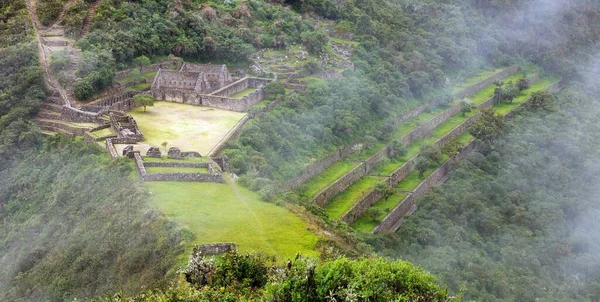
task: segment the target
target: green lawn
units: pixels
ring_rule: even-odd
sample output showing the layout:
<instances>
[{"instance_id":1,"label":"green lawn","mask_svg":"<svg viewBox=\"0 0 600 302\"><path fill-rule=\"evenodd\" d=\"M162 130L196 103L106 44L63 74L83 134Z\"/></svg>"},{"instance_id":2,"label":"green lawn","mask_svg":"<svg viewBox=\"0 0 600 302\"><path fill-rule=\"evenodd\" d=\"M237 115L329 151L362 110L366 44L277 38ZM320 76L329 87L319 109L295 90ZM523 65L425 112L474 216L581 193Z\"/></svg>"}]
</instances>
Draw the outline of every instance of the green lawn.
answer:
<instances>
[{"instance_id":1,"label":"green lawn","mask_svg":"<svg viewBox=\"0 0 600 302\"><path fill-rule=\"evenodd\" d=\"M518 97L514 99L512 103L510 104L504 100L502 103L498 104L493 107L496 112L502 115L506 115L508 113L513 110L522 103L528 99L533 92L544 90L556 82L559 78L545 78L537 81L531 84L529 88L521 92L521 93Z\"/></svg>"},{"instance_id":2,"label":"green lawn","mask_svg":"<svg viewBox=\"0 0 600 302\"><path fill-rule=\"evenodd\" d=\"M149 173L207 173L209 172L207 168L189 167L146 167L146 171Z\"/></svg>"},{"instance_id":3,"label":"green lawn","mask_svg":"<svg viewBox=\"0 0 600 302\"><path fill-rule=\"evenodd\" d=\"M503 70L505 68L500 68L496 69L491 69L482 71L473 76L470 77L465 81L452 87L452 93L456 93L483 80Z\"/></svg>"},{"instance_id":4,"label":"green lawn","mask_svg":"<svg viewBox=\"0 0 600 302\"><path fill-rule=\"evenodd\" d=\"M116 81L116 82L121 84L135 81L136 79L132 76L127 76L129 77L124 77ZM154 78L157 73L155 70L154 72L142 73L139 78L142 79Z\"/></svg>"},{"instance_id":5,"label":"green lawn","mask_svg":"<svg viewBox=\"0 0 600 302\"><path fill-rule=\"evenodd\" d=\"M401 193L397 193L386 199L382 199L372 206L371 208L377 209L381 211L381 214L375 220L365 215L362 216L351 225L354 229L369 232L375 228L378 224L380 222L408 195Z\"/></svg>"},{"instance_id":6,"label":"green lawn","mask_svg":"<svg viewBox=\"0 0 600 302\"><path fill-rule=\"evenodd\" d=\"M329 217L338 219L366 194L379 182L385 179L381 177L365 176L348 188L343 192L335 196L325 207L326 212Z\"/></svg>"},{"instance_id":7,"label":"green lawn","mask_svg":"<svg viewBox=\"0 0 600 302\"><path fill-rule=\"evenodd\" d=\"M140 129L144 135L144 143L161 148L162 142L168 142L168 147L177 147L184 151L197 151L204 155L208 153L238 122L246 113L241 113L212 108L203 107L177 103L165 102L155 102L154 107L149 107L145 113L141 107L129 112L136 120Z\"/></svg>"},{"instance_id":8,"label":"green lawn","mask_svg":"<svg viewBox=\"0 0 600 302\"><path fill-rule=\"evenodd\" d=\"M145 89L150 88L151 84L152 83L142 83L126 88L125 91L140 91Z\"/></svg>"},{"instance_id":9,"label":"green lawn","mask_svg":"<svg viewBox=\"0 0 600 302\"><path fill-rule=\"evenodd\" d=\"M229 97L233 98L240 99L249 94L257 90L255 89L257 88L248 88L234 94Z\"/></svg>"},{"instance_id":10,"label":"green lawn","mask_svg":"<svg viewBox=\"0 0 600 302\"><path fill-rule=\"evenodd\" d=\"M470 98L473 102L474 105L478 105L486 101L494 95L494 91L496 87L495 85L490 85L483 89L477 92L477 93L470 97ZM503 80L503 82L507 83L512 81L515 85L517 81L523 77L523 73L521 72L517 72L517 73L508 77Z\"/></svg>"},{"instance_id":11,"label":"green lawn","mask_svg":"<svg viewBox=\"0 0 600 302\"><path fill-rule=\"evenodd\" d=\"M342 160L335 163L322 172L316 177L305 183L304 188L301 193L308 198L313 196L346 173L351 170L359 164L359 162L351 162Z\"/></svg>"},{"instance_id":12,"label":"green lawn","mask_svg":"<svg viewBox=\"0 0 600 302\"><path fill-rule=\"evenodd\" d=\"M91 135L97 138L110 136L115 134L111 128L109 128L111 127L107 128L96 131L90 133Z\"/></svg>"},{"instance_id":13,"label":"green lawn","mask_svg":"<svg viewBox=\"0 0 600 302\"><path fill-rule=\"evenodd\" d=\"M310 231L311 226L286 209L271 203L260 201L258 195L233 183L222 184L212 183L180 182L148 182L144 184L152 193L149 203L161 210L170 218L180 223L196 235L193 244L204 244L222 242L235 242L241 251L255 251L277 256L281 259L293 257L299 252L305 255L316 256L314 248L318 239L316 235Z\"/></svg>"}]
</instances>

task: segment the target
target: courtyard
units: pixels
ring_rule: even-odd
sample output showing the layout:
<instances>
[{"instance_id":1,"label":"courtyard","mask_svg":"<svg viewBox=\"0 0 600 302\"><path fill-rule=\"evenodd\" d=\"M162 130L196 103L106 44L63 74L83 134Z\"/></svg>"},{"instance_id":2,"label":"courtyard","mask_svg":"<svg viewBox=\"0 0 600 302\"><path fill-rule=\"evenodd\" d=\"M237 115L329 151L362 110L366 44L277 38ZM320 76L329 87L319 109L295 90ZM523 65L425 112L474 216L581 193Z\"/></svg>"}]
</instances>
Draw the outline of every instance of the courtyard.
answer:
<instances>
[{"instance_id":1,"label":"courtyard","mask_svg":"<svg viewBox=\"0 0 600 302\"><path fill-rule=\"evenodd\" d=\"M144 113L144 107L139 107L127 113L133 116L144 136L144 144L155 146L163 149L162 143L167 141L167 149L171 147L177 147L184 151L197 151L205 155L224 138L227 133L241 120L245 113L235 112L212 108L195 106L177 103L167 102L155 102L153 107L148 107Z\"/></svg>"}]
</instances>

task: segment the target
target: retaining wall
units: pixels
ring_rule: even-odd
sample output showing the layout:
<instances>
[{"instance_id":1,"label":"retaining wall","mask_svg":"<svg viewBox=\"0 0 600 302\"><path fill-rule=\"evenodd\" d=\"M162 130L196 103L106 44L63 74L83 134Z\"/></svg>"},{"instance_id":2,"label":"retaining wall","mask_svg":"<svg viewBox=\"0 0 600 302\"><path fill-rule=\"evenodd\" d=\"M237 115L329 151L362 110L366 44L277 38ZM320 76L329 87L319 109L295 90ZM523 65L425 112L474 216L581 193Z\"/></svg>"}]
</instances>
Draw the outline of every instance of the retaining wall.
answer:
<instances>
[{"instance_id":1,"label":"retaining wall","mask_svg":"<svg viewBox=\"0 0 600 302\"><path fill-rule=\"evenodd\" d=\"M511 66L498 73L491 77L485 79L455 94L455 98L461 99L472 95L476 93L480 90L492 84L496 81L501 80L506 77L518 72L521 68L518 66Z\"/></svg>"},{"instance_id":2,"label":"retaining wall","mask_svg":"<svg viewBox=\"0 0 600 302\"><path fill-rule=\"evenodd\" d=\"M416 207L416 200L421 197L430 190L432 186L440 184L444 180L444 176L449 172L453 163L463 159L471 152L475 149L475 142L471 141L467 146L463 148L459 154L453 159L447 162L439 168L422 183L415 189L414 193L410 194L377 226L374 232L389 231L396 231L400 226L405 215L412 209ZM552 93L561 89L562 85L562 80L553 84L544 90ZM504 118L509 118L513 117L515 112L525 104L529 102L531 98L529 98L514 109L506 114ZM527 79L532 82L540 78L533 76Z\"/></svg>"},{"instance_id":3,"label":"retaining wall","mask_svg":"<svg viewBox=\"0 0 600 302\"><path fill-rule=\"evenodd\" d=\"M173 167L194 168L210 168L211 164L206 162L207 163L187 162L176 162L172 161L164 162L157 162L147 161L149 162L144 162L144 166L147 167Z\"/></svg>"},{"instance_id":4,"label":"retaining wall","mask_svg":"<svg viewBox=\"0 0 600 302\"><path fill-rule=\"evenodd\" d=\"M342 148L311 164L301 171L300 174L283 185L283 190L292 190L296 188L308 180L314 177L318 174L322 172L330 166L344 157L354 152L355 151L354 146L346 146Z\"/></svg>"},{"instance_id":5,"label":"retaining wall","mask_svg":"<svg viewBox=\"0 0 600 302\"><path fill-rule=\"evenodd\" d=\"M174 173L149 173L144 175L143 178L144 181L166 181L189 182L204 182L225 183L221 174L201 173L184 173L176 172Z\"/></svg>"},{"instance_id":6,"label":"retaining wall","mask_svg":"<svg viewBox=\"0 0 600 302\"><path fill-rule=\"evenodd\" d=\"M250 115L245 115L219 142L216 146L211 149L207 155L208 156L215 156L219 154L223 149L226 143L232 140L235 140L239 135L241 131L243 126L250 120Z\"/></svg>"}]
</instances>

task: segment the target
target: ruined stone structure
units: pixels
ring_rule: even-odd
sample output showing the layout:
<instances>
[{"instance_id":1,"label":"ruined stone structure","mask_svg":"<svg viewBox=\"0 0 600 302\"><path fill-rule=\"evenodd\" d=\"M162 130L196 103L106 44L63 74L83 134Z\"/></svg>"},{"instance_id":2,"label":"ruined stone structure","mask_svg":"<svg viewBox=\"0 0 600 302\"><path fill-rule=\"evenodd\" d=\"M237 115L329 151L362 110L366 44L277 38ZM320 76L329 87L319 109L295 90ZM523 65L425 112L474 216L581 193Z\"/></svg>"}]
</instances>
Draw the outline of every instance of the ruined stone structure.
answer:
<instances>
[{"instance_id":1,"label":"ruined stone structure","mask_svg":"<svg viewBox=\"0 0 600 302\"><path fill-rule=\"evenodd\" d=\"M118 138L131 138L137 141L143 140L143 135L136 123L135 119L131 116L118 111L110 111L109 114L110 123L112 130L116 133Z\"/></svg>"},{"instance_id":2,"label":"ruined stone structure","mask_svg":"<svg viewBox=\"0 0 600 302\"><path fill-rule=\"evenodd\" d=\"M179 71L171 71L159 69L152 84L151 93L155 99L172 102L176 102L201 106L206 106L235 111L244 111L253 105L261 101L264 96L263 86L272 81L268 79L244 77L240 78L233 77L225 65L204 65L188 63L184 63L181 67ZM236 93L249 88L257 88L254 92L241 98L230 98Z\"/></svg>"}]
</instances>

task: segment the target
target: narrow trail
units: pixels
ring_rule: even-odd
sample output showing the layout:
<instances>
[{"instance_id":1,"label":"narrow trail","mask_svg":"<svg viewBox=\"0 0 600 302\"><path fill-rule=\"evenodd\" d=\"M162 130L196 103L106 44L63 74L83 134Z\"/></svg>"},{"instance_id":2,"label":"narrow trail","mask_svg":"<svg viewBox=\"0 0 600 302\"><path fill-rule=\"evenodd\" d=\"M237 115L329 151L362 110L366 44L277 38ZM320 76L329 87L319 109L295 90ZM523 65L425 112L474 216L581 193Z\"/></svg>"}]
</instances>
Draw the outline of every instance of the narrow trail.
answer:
<instances>
[{"instance_id":1,"label":"narrow trail","mask_svg":"<svg viewBox=\"0 0 600 302\"><path fill-rule=\"evenodd\" d=\"M82 36L84 36L88 34L90 28L93 23L93 17L95 13L97 7L100 3L103 0L97 0L91 5L90 5L89 9L83 24L83 32Z\"/></svg>"},{"instance_id":2,"label":"narrow trail","mask_svg":"<svg viewBox=\"0 0 600 302\"><path fill-rule=\"evenodd\" d=\"M67 11L76 1L77 0L69 0L64 6L59 16L55 22L52 26L50 26L51 28L56 26L60 24L64 18L65 15Z\"/></svg>"},{"instance_id":3,"label":"narrow trail","mask_svg":"<svg viewBox=\"0 0 600 302\"><path fill-rule=\"evenodd\" d=\"M60 96L66 106L71 106L69 100L68 95L55 78L51 75L50 70L50 58L49 58L51 50L42 42L42 39L39 31L46 28L42 27L37 17L36 11L36 7L33 0L26 0L26 6L31 20L33 25L36 39L38 46L38 53L40 64L44 70L44 78L46 86L49 90L56 91Z\"/></svg>"},{"instance_id":4,"label":"narrow trail","mask_svg":"<svg viewBox=\"0 0 600 302\"><path fill-rule=\"evenodd\" d=\"M43 27L40 23L36 13L36 4L35 0L26 0L27 9L33 24L36 38L38 45L38 49L40 64L44 70L44 77L47 88L57 93L62 101L63 105L71 107L78 104L73 95L73 85L81 54L81 50L75 47L75 42L65 36L63 27L59 25L62 21L67 11L75 2L75 0L70 0L66 3L61 12L58 19L49 27ZM64 88L51 71L51 58L53 49L44 43L44 37L52 37L53 41L58 41L66 43L65 49L69 58L70 63L68 69L69 78ZM54 51L60 51L55 49Z\"/></svg>"}]
</instances>

